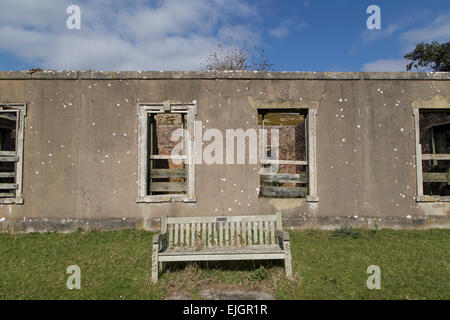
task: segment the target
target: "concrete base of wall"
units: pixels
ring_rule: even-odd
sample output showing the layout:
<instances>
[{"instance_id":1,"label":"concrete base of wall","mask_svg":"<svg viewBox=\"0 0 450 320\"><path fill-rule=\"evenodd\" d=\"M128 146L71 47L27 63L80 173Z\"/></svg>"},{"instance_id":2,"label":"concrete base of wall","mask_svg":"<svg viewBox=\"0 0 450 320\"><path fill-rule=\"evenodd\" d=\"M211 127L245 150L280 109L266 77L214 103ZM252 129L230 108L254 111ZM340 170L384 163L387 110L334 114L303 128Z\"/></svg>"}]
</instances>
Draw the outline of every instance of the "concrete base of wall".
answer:
<instances>
[{"instance_id":1,"label":"concrete base of wall","mask_svg":"<svg viewBox=\"0 0 450 320\"><path fill-rule=\"evenodd\" d=\"M70 233L80 229L88 231L93 230L104 231L126 229L136 229L152 231L160 231L160 223L159 219L59 219L34 219L24 218L22 219L7 219L0 222L0 232L11 233L54 232ZM300 218L286 217L283 221L284 228L289 229L312 229L333 230L344 226L362 229L375 229L375 224L378 223L378 229L421 229L444 228L450 228L450 218L446 216L429 216L425 218L411 218L379 217L375 218L359 217L321 217L304 219Z\"/></svg>"},{"instance_id":2,"label":"concrete base of wall","mask_svg":"<svg viewBox=\"0 0 450 320\"><path fill-rule=\"evenodd\" d=\"M377 229L395 229L399 230L406 229L421 229L444 228L450 228L450 217L446 216L428 216L423 218L411 217L357 217L359 216L349 217L333 217L299 218L291 217L282 220L284 228L293 229L312 229L333 230L344 226L360 229L370 229L374 230L377 224Z\"/></svg>"},{"instance_id":3,"label":"concrete base of wall","mask_svg":"<svg viewBox=\"0 0 450 320\"><path fill-rule=\"evenodd\" d=\"M126 229L137 229L153 231L159 230L160 226L159 219L150 219L146 220L142 219L72 219L38 219L25 218L21 219L8 219L0 222L0 232L15 233L48 232L58 232L67 233L74 232L80 229L88 231L93 230L104 231Z\"/></svg>"}]
</instances>

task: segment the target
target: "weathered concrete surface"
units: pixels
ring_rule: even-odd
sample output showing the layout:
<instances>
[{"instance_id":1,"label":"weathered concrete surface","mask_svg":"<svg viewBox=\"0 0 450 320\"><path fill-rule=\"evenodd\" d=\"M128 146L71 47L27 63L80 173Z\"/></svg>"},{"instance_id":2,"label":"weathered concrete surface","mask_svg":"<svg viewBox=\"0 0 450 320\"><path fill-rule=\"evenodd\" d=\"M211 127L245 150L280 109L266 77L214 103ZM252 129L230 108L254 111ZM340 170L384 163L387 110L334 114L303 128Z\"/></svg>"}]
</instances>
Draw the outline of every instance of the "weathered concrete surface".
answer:
<instances>
[{"instance_id":1,"label":"weathered concrete surface","mask_svg":"<svg viewBox=\"0 0 450 320\"><path fill-rule=\"evenodd\" d=\"M80 229L87 231L94 230L100 231L126 229L159 230L160 226L159 219L128 219L124 218L118 219L97 219L93 218L85 219L70 218L64 219L30 218L17 218L7 219L4 217L2 218L6 220L0 221L0 231L14 233L45 232L60 232L65 233L70 232L74 232Z\"/></svg>"},{"instance_id":2,"label":"weathered concrete surface","mask_svg":"<svg viewBox=\"0 0 450 320\"><path fill-rule=\"evenodd\" d=\"M140 229L150 231L155 231L160 230L159 218L141 219L134 218L108 219L97 219L93 218L85 219L74 219L70 218L64 219L31 218L10 218L0 217L0 232L18 233L41 232L53 232L55 231L65 233L74 232L80 229L87 231L94 230L100 231L126 229ZM378 224L378 229L420 229L443 228L450 228L450 222L447 216L430 215L430 217L420 218L410 216L402 217L365 217L353 216L319 217L299 215L295 216L284 217L284 227L287 229L315 229L332 230L344 226L365 229L375 230L375 218Z\"/></svg>"},{"instance_id":3,"label":"weathered concrete surface","mask_svg":"<svg viewBox=\"0 0 450 320\"><path fill-rule=\"evenodd\" d=\"M289 226L328 226L353 217L368 220L375 217L387 217L386 226L411 227L410 221L418 221L414 226L423 227L431 225L448 226L449 203L416 203L414 120L411 107L416 104L449 101L450 73L359 73L273 72L63 72L44 71L31 74L24 72L0 72L0 103L26 102L28 106L25 130L24 153L24 205L0 205L0 230L27 231L27 222L32 230L71 230L79 225L71 223L69 228L58 227L63 220L96 221L98 226L153 228L155 219L165 214L173 216L272 214L279 209ZM309 203L304 200L278 200L258 198L257 189L259 184L258 165L196 165L196 203L136 203L137 189L137 103L160 102L165 100L185 102L198 101L198 113L196 120L202 121L205 129L216 128L220 130L257 128L257 105L318 107L317 136L318 203ZM42 226L42 219L55 222Z\"/></svg>"}]
</instances>

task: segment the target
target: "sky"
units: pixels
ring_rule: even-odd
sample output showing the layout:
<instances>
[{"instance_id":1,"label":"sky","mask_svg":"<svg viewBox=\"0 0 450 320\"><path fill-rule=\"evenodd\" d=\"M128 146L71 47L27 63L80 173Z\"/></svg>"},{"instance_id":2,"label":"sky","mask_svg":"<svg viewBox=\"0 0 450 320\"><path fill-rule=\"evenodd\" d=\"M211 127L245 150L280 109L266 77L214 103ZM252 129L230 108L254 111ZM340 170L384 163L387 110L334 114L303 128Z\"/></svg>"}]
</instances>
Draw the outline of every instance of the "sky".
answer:
<instances>
[{"instance_id":1,"label":"sky","mask_svg":"<svg viewBox=\"0 0 450 320\"><path fill-rule=\"evenodd\" d=\"M275 71L405 71L406 62L402 57L421 41L450 42L450 0L442 0L278 0L97 0L93 1L55 0L0 0L0 70L27 70L33 68L61 70L109 70L113 71L134 70L202 70L206 68L208 55L217 50L219 42L226 47L234 45L252 50L256 48L264 49L265 57L272 64ZM381 29L368 30L366 20L371 16L366 11L370 5L378 5L381 11ZM65 12L70 5L77 5L81 11L80 29L67 29L67 21L72 14Z\"/></svg>"}]
</instances>

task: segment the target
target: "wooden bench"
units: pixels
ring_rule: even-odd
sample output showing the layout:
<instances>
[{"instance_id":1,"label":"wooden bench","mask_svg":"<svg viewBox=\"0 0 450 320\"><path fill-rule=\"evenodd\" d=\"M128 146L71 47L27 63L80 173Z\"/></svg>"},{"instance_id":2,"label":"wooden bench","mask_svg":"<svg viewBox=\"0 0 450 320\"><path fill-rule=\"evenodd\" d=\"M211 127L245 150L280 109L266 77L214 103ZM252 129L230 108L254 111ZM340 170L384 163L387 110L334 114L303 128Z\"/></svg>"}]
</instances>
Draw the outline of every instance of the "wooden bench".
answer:
<instances>
[{"instance_id":1,"label":"wooden bench","mask_svg":"<svg viewBox=\"0 0 450 320\"><path fill-rule=\"evenodd\" d=\"M212 261L235 260L261 260L274 259L283 260L287 277L292 278L292 269L290 243L288 232L282 230L282 223L281 216L278 212L276 215L232 216L196 217L169 217L165 216L161 218L161 233L153 236L152 263L152 282L157 283L159 270L164 271L166 266L166 262L181 261Z\"/></svg>"}]
</instances>

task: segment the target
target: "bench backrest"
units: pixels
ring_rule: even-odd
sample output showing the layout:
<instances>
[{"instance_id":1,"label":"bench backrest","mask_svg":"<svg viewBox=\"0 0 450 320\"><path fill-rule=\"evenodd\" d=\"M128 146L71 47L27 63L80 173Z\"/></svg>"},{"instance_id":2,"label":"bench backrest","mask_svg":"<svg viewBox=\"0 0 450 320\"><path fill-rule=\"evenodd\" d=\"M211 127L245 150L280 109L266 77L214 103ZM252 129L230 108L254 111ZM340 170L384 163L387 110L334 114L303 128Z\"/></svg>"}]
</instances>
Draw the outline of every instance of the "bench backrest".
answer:
<instances>
[{"instance_id":1,"label":"bench backrest","mask_svg":"<svg viewBox=\"0 0 450 320\"><path fill-rule=\"evenodd\" d=\"M180 246L193 247L241 246L264 245L273 245L277 244L276 230L282 230L281 214L277 213L276 215L231 216L197 217L162 217L161 224L161 231L168 234L168 243L169 247L176 247Z\"/></svg>"}]
</instances>

